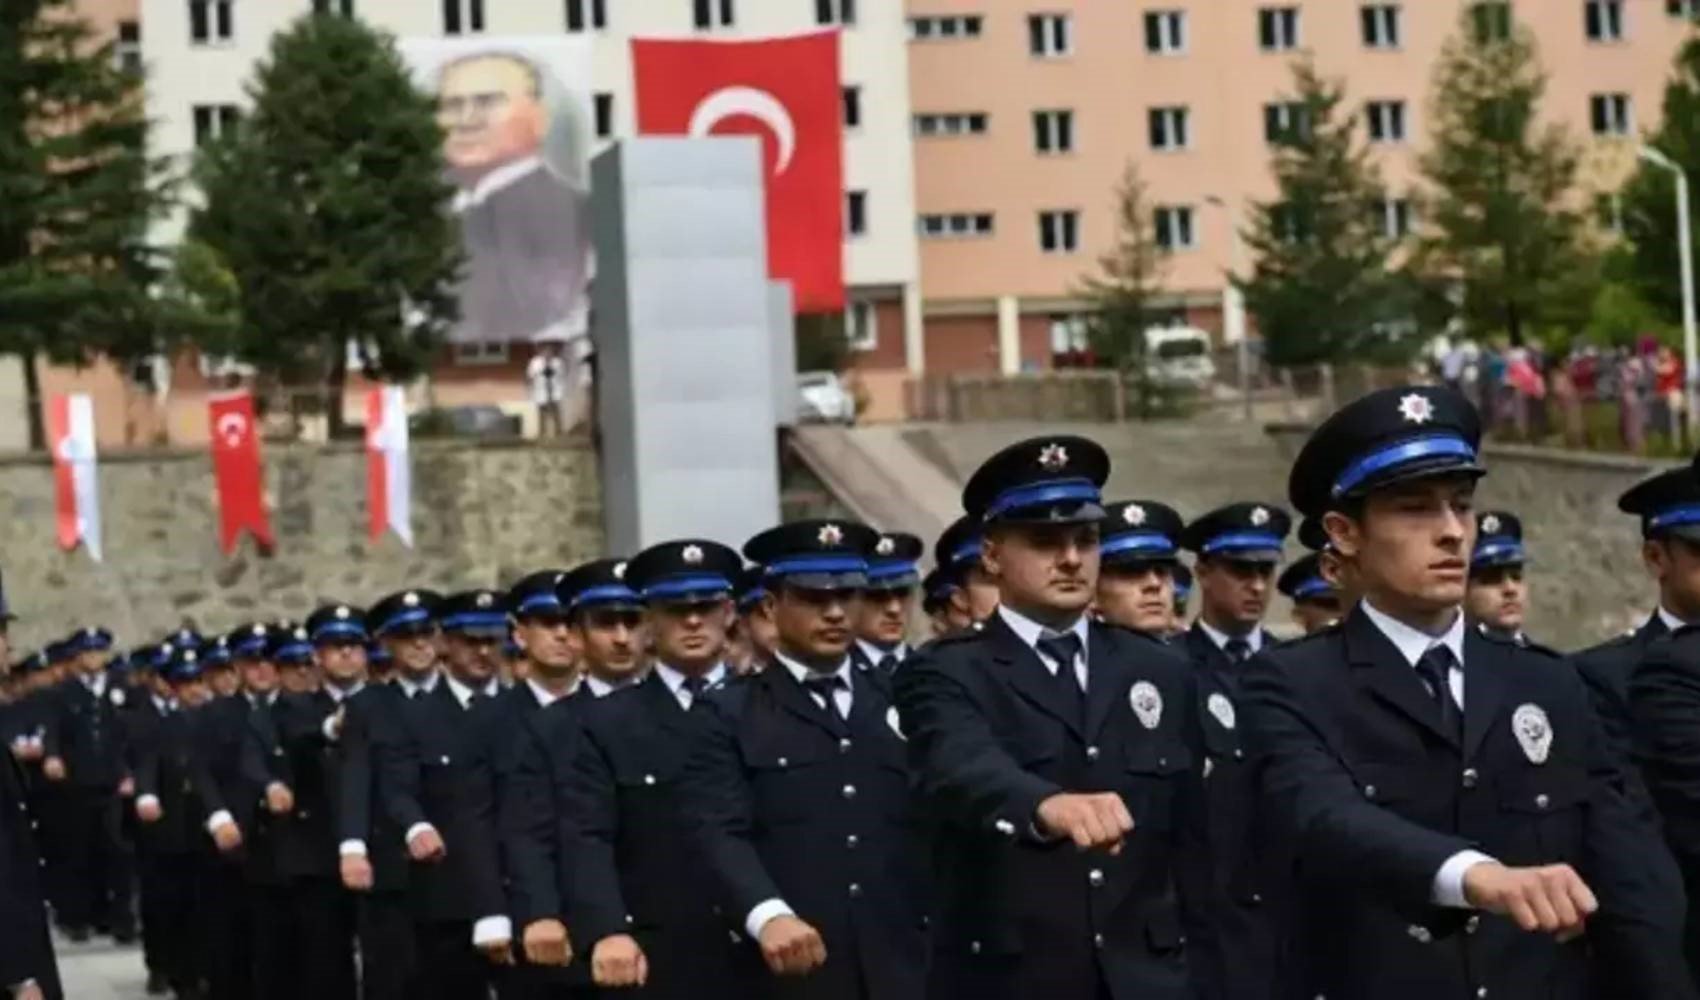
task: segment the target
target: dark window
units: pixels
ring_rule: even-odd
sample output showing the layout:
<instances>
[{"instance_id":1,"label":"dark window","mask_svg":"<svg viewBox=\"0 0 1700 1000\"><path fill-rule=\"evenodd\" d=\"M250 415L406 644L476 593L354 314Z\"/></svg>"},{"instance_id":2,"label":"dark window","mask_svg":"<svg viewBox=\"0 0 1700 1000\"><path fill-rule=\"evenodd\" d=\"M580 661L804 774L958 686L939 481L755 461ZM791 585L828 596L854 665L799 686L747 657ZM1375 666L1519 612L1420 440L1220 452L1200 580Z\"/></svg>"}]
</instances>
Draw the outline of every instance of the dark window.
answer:
<instances>
[{"instance_id":1,"label":"dark window","mask_svg":"<svg viewBox=\"0 0 1700 1000\"><path fill-rule=\"evenodd\" d=\"M605 0L566 0L566 24L568 32L580 32L588 30L598 30L606 27L606 11Z\"/></svg>"},{"instance_id":2,"label":"dark window","mask_svg":"<svg viewBox=\"0 0 1700 1000\"><path fill-rule=\"evenodd\" d=\"M443 0L442 8L443 22L443 29L445 34L454 35L460 34L462 30L461 9L461 0Z\"/></svg>"},{"instance_id":3,"label":"dark window","mask_svg":"<svg viewBox=\"0 0 1700 1000\"><path fill-rule=\"evenodd\" d=\"M613 120L613 94L606 92L598 92L593 96L596 137L600 139L610 138L613 134L614 129Z\"/></svg>"},{"instance_id":4,"label":"dark window","mask_svg":"<svg viewBox=\"0 0 1700 1000\"><path fill-rule=\"evenodd\" d=\"M841 88L843 124L844 128L855 128L861 125L860 87L855 85L848 85Z\"/></svg>"},{"instance_id":5,"label":"dark window","mask_svg":"<svg viewBox=\"0 0 1700 1000\"><path fill-rule=\"evenodd\" d=\"M859 190L846 191L846 230L849 235L863 235L866 231L866 192Z\"/></svg>"},{"instance_id":6,"label":"dark window","mask_svg":"<svg viewBox=\"0 0 1700 1000\"><path fill-rule=\"evenodd\" d=\"M1483 44L1509 39L1511 31L1511 14L1510 5L1502 0L1489 0L1474 4L1471 10L1474 32L1477 42Z\"/></svg>"}]
</instances>

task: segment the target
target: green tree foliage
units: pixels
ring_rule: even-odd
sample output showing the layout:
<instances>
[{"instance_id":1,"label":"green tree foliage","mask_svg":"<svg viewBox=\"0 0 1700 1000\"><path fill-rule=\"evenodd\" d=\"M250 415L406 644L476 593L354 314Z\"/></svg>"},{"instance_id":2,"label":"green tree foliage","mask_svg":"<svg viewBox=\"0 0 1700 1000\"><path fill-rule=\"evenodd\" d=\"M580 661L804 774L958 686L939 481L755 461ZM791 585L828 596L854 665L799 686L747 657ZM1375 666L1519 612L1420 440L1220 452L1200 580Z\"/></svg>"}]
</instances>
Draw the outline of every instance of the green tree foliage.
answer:
<instances>
[{"instance_id":1,"label":"green tree foliage","mask_svg":"<svg viewBox=\"0 0 1700 1000\"><path fill-rule=\"evenodd\" d=\"M1253 205L1246 241L1253 256L1253 273L1241 284L1249 313L1256 318L1271 364L1294 365L1385 355L1405 341L1395 331L1408 331L1412 303L1409 285L1392 265L1397 242L1384 234L1386 190L1359 132L1357 116L1342 113L1343 90L1339 83L1322 79L1308 61L1294 64L1295 122L1275 139L1271 168L1278 188L1275 199Z\"/></svg>"},{"instance_id":2,"label":"green tree foliage","mask_svg":"<svg viewBox=\"0 0 1700 1000\"><path fill-rule=\"evenodd\" d=\"M1430 192L1423 209L1425 232L1416 261L1427 279L1448 289L1453 315L1470 335L1485 339L1505 335L1514 345L1536 335L1579 331L1587 319L1598 275L1576 186L1579 151L1561 125L1541 125L1538 112L1547 85L1532 35L1501 3L1467 7L1458 30L1444 48L1437 67L1430 109L1433 134L1420 166Z\"/></svg>"},{"instance_id":3,"label":"green tree foliage","mask_svg":"<svg viewBox=\"0 0 1700 1000\"><path fill-rule=\"evenodd\" d=\"M1161 293L1168 255L1157 243L1145 185L1134 163L1127 164L1115 191L1116 207L1115 240L1111 247L1097 258L1097 272L1082 279L1078 293L1090 303L1087 324L1088 345L1100 361L1124 373L1142 371L1145 351L1144 332L1157 318L1156 299Z\"/></svg>"},{"instance_id":4,"label":"green tree foliage","mask_svg":"<svg viewBox=\"0 0 1700 1000\"><path fill-rule=\"evenodd\" d=\"M458 231L446 207L453 191L442 174L441 135L431 99L417 89L392 40L355 19L310 14L276 36L249 89L253 109L233 133L202 148L193 173L205 199L191 219L190 234L199 247L186 261L185 281L202 297L211 296L239 310L240 324L229 352L284 383L321 385L329 400L338 400L346 374L346 344L357 344L370 373L393 381L414 377L428 366L456 315L451 285L461 261ZM226 271L234 286L219 293L220 271ZM333 428L341 407L330 405Z\"/></svg>"},{"instance_id":5,"label":"green tree foliage","mask_svg":"<svg viewBox=\"0 0 1700 1000\"><path fill-rule=\"evenodd\" d=\"M1622 191L1622 210L1625 234L1633 250L1633 280L1640 294L1664 316L1673 320L1680 316L1681 300L1675 189L1675 179L1670 172L1643 162ZM1690 39L1679 52L1664 94L1661 127L1647 140L1683 168L1689 178L1691 190L1691 231L1700 235L1700 37Z\"/></svg>"}]
</instances>

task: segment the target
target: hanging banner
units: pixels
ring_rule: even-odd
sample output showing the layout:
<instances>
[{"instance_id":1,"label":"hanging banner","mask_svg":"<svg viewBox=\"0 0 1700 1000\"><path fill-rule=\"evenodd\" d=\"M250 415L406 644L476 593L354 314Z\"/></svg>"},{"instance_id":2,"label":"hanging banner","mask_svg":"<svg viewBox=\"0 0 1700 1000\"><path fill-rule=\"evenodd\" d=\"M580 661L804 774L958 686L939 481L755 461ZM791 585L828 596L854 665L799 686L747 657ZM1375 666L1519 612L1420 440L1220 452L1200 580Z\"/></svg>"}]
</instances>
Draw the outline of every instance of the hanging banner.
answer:
<instances>
[{"instance_id":1,"label":"hanging banner","mask_svg":"<svg viewBox=\"0 0 1700 1000\"><path fill-rule=\"evenodd\" d=\"M209 403L212 457L220 514L220 546L227 555L233 552L240 534L248 530L262 546L269 548L274 544L263 497L263 476L252 396L245 392L212 397Z\"/></svg>"},{"instance_id":2,"label":"hanging banner","mask_svg":"<svg viewBox=\"0 0 1700 1000\"><path fill-rule=\"evenodd\" d=\"M49 401L47 419L55 472L57 528L58 544L67 552L82 543L95 561L102 561L100 502L98 489L96 435L92 401L87 394L55 394Z\"/></svg>"},{"instance_id":3,"label":"hanging banner","mask_svg":"<svg viewBox=\"0 0 1700 1000\"><path fill-rule=\"evenodd\" d=\"M411 513L411 477L406 400L404 390L396 385L368 389L366 404L366 431L369 537L373 542L392 529L405 545L412 548Z\"/></svg>"}]
</instances>

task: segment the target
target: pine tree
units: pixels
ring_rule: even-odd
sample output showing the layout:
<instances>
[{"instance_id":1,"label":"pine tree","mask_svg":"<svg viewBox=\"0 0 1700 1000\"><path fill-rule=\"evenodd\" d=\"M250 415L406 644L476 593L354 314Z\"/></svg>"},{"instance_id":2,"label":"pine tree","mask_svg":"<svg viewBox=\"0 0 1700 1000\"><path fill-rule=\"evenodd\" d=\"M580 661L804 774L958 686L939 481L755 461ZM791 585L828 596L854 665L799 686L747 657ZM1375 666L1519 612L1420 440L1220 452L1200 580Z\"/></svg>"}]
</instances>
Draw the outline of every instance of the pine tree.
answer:
<instances>
[{"instance_id":1,"label":"pine tree","mask_svg":"<svg viewBox=\"0 0 1700 1000\"><path fill-rule=\"evenodd\" d=\"M1623 188L1621 203L1624 232L1632 249L1631 275L1642 298L1671 321L1680 316L1681 298L1674 177L1666 170L1644 162ZM1664 95L1661 127L1647 141L1678 164L1689 177L1691 190L1691 231L1700 235L1700 38L1690 39L1679 52Z\"/></svg>"},{"instance_id":2,"label":"pine tree","mask_svg":"<svg viewBox=\"0 0 1700 1000\"><path fill-rule=\"evenodd\" d=\"M1088 342L1096 358L1125 374L1144 370L1144 331L1152 324L1168 261L1167 252L1157 243L1146 187L1135 165L1128 163L1116 188L1116 234L1114 244L1097 258L1097 272L1082 279L1079 294L1091 303L1086 325Z\"/></svg>"},{"instance_id":3,"label":"pine tree","mask_svg":"<svg viewBox=\"0 0 1700 1000\"><path fill-rule=\"evenodd\" d=\"M1579 330L1586 322L1597 269L1576 187L1579 151L1562 126L1539 124L1539 108L1547 85L1532 34L1501 4L1480 4L1465 11L1458 30L1444 48L1437 70L1431 108L1432 138L1420 167L1430 189L1423 211L1426 232L1417 258L1426 278L1451 288L1455 315L1469 334L1482 338L1505 334L1514 345L1542 332ZM1483 10L1496 12L1497 18L1482 18Z\"/></svg>"},{"instance_id":4,"label":"pine tree","mask_svg":"<svg viewBox=\"0 0 1700 1000\"><path fill-rule=\"evenodd\" d=\"M457 313L451 286L461 259L458 230L447 209L452 190L442 175L441 134L430 98L418 90L392 39L349 17L307 15L276 36L248 91L253 109L234 131L201 149L194 173L205 203L191 218L190 233L214 258L200 263L203 275L227 269L234 282L241 323L231 353L285 384L313 384L322 388L333 432L339 426L349 344L357 345L369 373L391 380L412 378L427 368Z\"/></svg>"},{"instance_id":5,"label":"pine tree","mask_svg":"<svg viewBox=\"0 0 1700 1000\"><path fill-rule=\"evenodd\" d=\"M1309 62L1294 64L1294 120L1275 138L1271 168L1279 190L1273 200L1254 204L1246 240L1254 259L1252 274L1242 285L1249 314L1255 317L1271 364L1296 365L1382 354L1394 343L1390 331L1408 328L1410 301L1407 285L1391 266L1397 242L1384 234L1386 190L1358 130L1358 116L1341 113L1342 86L1321 78Z\"/></svg>"}]
</instances>

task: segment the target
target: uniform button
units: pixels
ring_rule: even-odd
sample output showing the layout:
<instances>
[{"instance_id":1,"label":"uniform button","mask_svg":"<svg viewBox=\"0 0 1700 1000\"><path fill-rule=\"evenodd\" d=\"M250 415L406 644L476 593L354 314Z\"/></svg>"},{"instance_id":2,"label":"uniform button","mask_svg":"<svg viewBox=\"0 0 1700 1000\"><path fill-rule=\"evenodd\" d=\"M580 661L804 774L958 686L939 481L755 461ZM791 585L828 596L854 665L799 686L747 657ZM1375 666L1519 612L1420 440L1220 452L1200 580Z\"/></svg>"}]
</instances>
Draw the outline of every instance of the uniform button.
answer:
<instances>
[{"instance_id":1,"label":"uniform button","mask_svg":"<svg viewBox=\"0 0 1700 1000\"><path fill-rule=\"evenodd\" d=\"M1085 752L1086 756L1089 761L1095 761L1099 759L1101 752L1097 746L1088 746Z\"/></svg>"},{"instance_id":2,"label":"uniform button","mask_svg":"<svg viewBox=\"0 0 1700 1000\"><path fill-rule=\"evenodd\" d=\"M1253 893L1251 897L1251 902L1255 904L1262 904L1263 899L1260 893Z\"/></svg>"},{"instance_id":3,"label":"uniform button","mask_svg":"<svg viewBox=\"0 0 1700 1000\"><path fill-rule=\"evenodd\" d=\"M1535 796L1534 802L1537 808L1542 810L1547 809L1550 803L1550 799L1548 795L1544 793L1540 793Z\"/></svg>"},{"instance_id":4,"label":"uniform button","mask_svg":"<svg viewBox=\"0 0 1700 1000\"><path fill-rule=\"evenodd\" d=\"M1101 949L1104 944L1104 940L1102 934L1095 934L1093 936L1093 944L1095 948Z\"/></svg>"},{"instance_id":5,"label":"uniform button","mask_svg":"<svg viewBox=\"0 0 1700 1000\"><path fill-rule=\"evenodd\" d=\"M848 753L852 747L852 740L848 738L841 738L838 745L839 749L841 753Z\"/></svg>"},{"instance_id":6,"label":"uniform button","mask_svg":"<svg viewBox=\"0 0 1700 1000\"><path fill-rule=\"evenodd\" d=\"M1472 768L1466 768L1462 773L1462 786L1467 789L1472 789L1477 786L1479 779L1479 775L1476 769Z\"/></svg>"},{"instance_id":7,"label":"uniform button","mask_svg":"<svg viewBox=\"0 0 1700 1000\"><path fill-rule=\"evenodd\" d=\"M440 764L445 766L450 764L451 760L448 755L444 755L440 757Z\"/></svg>"},{"instance_id":8,"label":"uniform button","mask_svg":"<svg viewBox=\"0 0 1700 1000\"><path fill-rule=\"evenodd\" d=\"M635 923L634 917L628 913L625 917L625 923L629 925Z\"/></svg>"},{"instance_id":9,"label":"uniform button","mask_svg":"<svg viewBox=\"0 0 1700 1000\"><path fill-rule=\"evenodd\" d=\"M981 942L976 940L970 942L969 949L971 953L977 955L981 953L982 949Z\"/></svg>"},{"instance_id":10,"label":"uniform button","mask_svg":"<svg viewBox=\"0 0 1700 1000\"><path fill-rule=\"evenodd\" d=\"M1158 760L1159 767L1167 767L1167 757L1160 757Z\"/></svg>"},{"instance_id":11,"label":"uniform button","mask_svg":"<svg viewBox=\"0 0 1700 1000\"><path fill-rule=\"evenodd\" d=\"M1014 836L1016 830L1014 824L1006 819L1000 819L995 822L994 827L998 833L1007 836Z\"/></svg>"},{"instance_id":12,"label":"uniform button","mask_svg":"<svg viewBox=\"0 0 1700 1000\"><path fill-rule=\"evenodd\" d=\"M1465 934L1474 934L1477 930L1480 923L1480 919L1478 915L1472 915L1467 920L1465 924Z\"/></svg>"},{"instance_id":13,"label":"uniform button","mask_svg":"<svg viewBox=\"0 0 1700 1000\"><path fill-rule=\"evenodd\" d=\"M842 787L842 797L846 799L853 799L856 795L856 787L848 784Z\"/></svg>"},{"instance_id":14,"label":"uniform button","mask_svg":"<svg viewBox=\"0 0 1700 1000\"><path fill-rule=\"evenodd\" d=\"M298 819L306 820L311 818L311 814L309 810L302 809L298 814Z\"/></svg>"},{"instance_id":15,"label":"uniform button","mask_svg":"<svg viewBox=\"0 0 1700 1000\"><path fill-rule=\"evenodd\" d=\"M643 781L646 786L651 786L657 783L654 774L645 774L643 777Z\"/></svg>"},{"instance_id":16,"label":"uniform button","mask_svg":"<svg viewBox=\"0 0 1700 1000\"><path fill-rule=\"evenodd\" d=\"M1485 998L1489 995L1486 986L1482 987L1478 987L1475 993L1476 998Z\"/></svg>"},{"instance_id":17,"label":"uniform button","mask_svg":"<svg viewBox=\"0 0 1700 1000\"><path fill-rule=\"evenodd\" d=\"M1366 785L1362 791L1366 798L1374 799L1377 794L1377 788L1373 785Z\"/></svg>"},{"instance_id":18,"label":"uniform button","mask_svg":"<svg viewBox=\"0 0 1700 1000\"><path fill-rule=\"evenodd\" d=\"M1410 925L1407 929L1407 934L1420 943L1427 944L1432 942L1432 934L1427 928L1419 925Z\"/></svg>"},{"instance_id":19,"label":"uniform button","mask_svg":"<svg viewBox=\"0 0 1700 1000\"><path fill-rule=\"evenodd\" d=\"M851 898L860 898L862 891L860 885L857 883L851 883L848 888L848 893Z\"/></svg>"},{"instance_id":20,"label":"uniform button","mask_svg":"<svg viewBox=\"0 0 1700 1000\"><path fill-rule=\"evenodd\" d=\"M1092 869L1088 874L1088 881L1091 886L1096 887L1101 887L1105 881L1103 873L1100 869Z\"/></svg>"},{"instance_id":21,"label":"uniform button","mask_svg":"<svg viewBox=\"0 0 1700 1000\"><path fill-rule=\"evenodd\" d=\"M1236 760L1243 759L1244 753L1242 749L1237 748L1233 751L1233 755Z\"/></svg>"},{"instance_id":22,"label":"uniform button","mask_svg":"<svg viewBox=\"0 0 1700 1000\"><path fill-rule=\"evenodd\" d=\"M851 834L846 837L846 847L849 849L856 849L860 841L857 835Z\"/></svg>"},{"instance_id":23,"label":"uniform button","mask_svg":"<svg viewBox=\"0 0 1700 1000\"><path fill-rule=\"evenodd\" d=\"M777 761L778 767L783 768L788 767L788 758L784 757L779 757Z\"/></svg>"}]
</instances>

